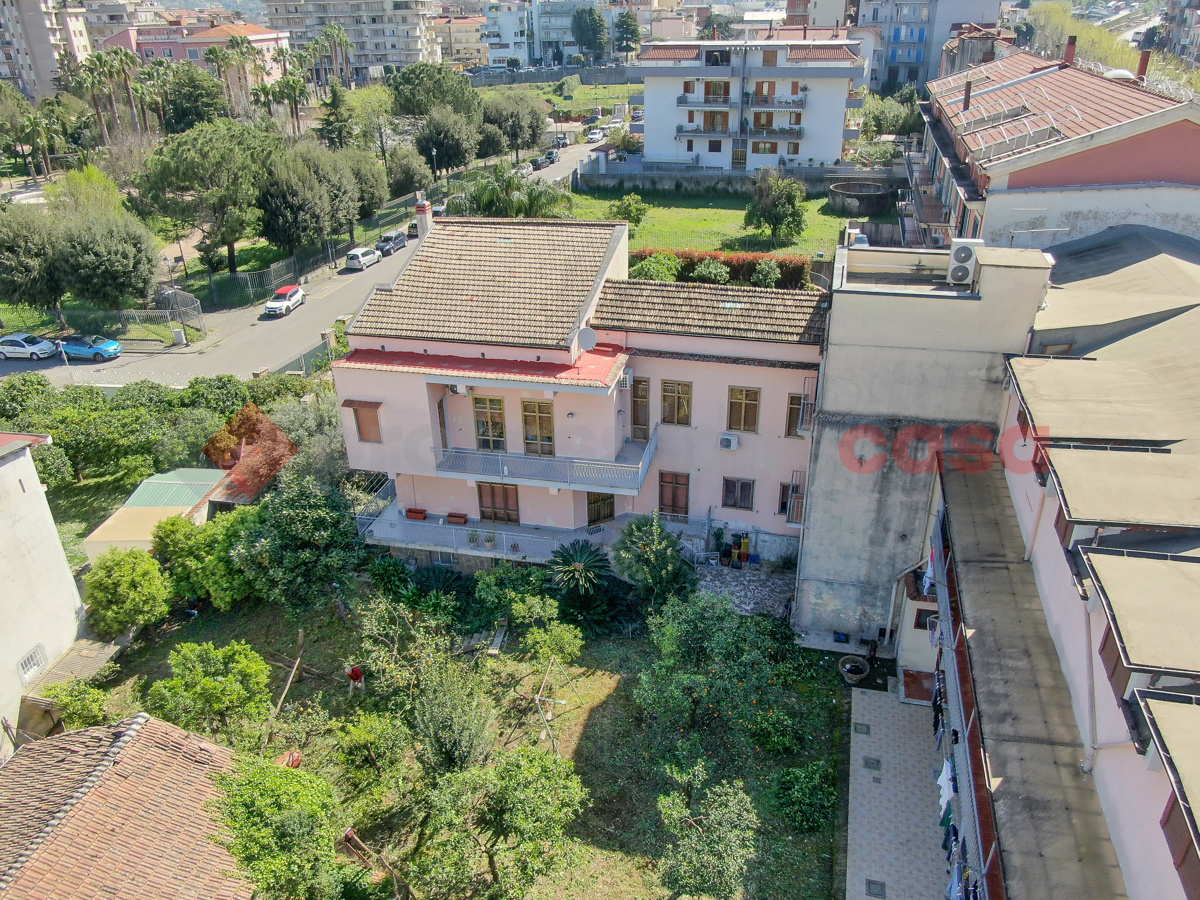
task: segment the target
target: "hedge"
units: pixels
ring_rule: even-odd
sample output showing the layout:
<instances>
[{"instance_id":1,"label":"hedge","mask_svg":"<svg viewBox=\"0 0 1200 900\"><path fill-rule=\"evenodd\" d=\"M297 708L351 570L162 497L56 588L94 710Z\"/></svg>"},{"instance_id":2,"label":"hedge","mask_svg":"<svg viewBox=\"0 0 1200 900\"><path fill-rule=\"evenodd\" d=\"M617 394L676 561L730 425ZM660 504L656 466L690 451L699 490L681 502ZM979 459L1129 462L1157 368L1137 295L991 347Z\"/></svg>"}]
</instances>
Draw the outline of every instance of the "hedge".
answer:
<instances>
[{"instance_id":1,"label":"hedge","mask_svg":"<svg viewBox=\"0 0 1200 900\"><path fill-rule=\"evenodd\" d=\"M702 251L687 249L669 250L649 248L630 250L630 267L655 254L663 253L678 257L684 264L679 277L679 281L690 281L696 264L707 259L716 260L729 268L731 281L750 284L759 262L764 259L771 259L779 265L780 277L776 287L782 289L807 289L812 287L809 278L811 263L810 258L790 255L779 256L767 253L747 252L726 253L719 251Z\"/></svg>"}]
</instances>

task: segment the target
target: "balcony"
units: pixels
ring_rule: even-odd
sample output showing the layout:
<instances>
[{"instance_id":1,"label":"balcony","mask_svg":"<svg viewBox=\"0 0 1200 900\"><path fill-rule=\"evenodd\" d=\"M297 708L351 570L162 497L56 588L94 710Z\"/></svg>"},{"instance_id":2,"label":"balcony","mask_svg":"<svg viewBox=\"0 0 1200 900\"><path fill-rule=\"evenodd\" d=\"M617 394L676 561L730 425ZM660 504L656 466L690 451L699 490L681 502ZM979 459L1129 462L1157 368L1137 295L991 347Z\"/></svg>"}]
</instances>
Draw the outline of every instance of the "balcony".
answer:
<instances>
[{"instance_id":1,"label":"balcony","mask_svg":"<svg viewBox=\"0 0 1200 900\"><path fill-rule=\"evenodd\" d=\"M785 137L794 140L802 140L804 136L804 128L800 126L792 126L779 125L766 127L753 127L743 131L744 136L751 138Z\"/></svg>"},{"instance_id":2,"label":"balcony","mask_svg":"<svg viewBox=\"0 0 1200 900\"><path fill-rule=\"evenodd\" d=\"M843 131L843 140L856 140L860 138L861 134L861 130L856 127L845 127Z\"/></svg>"},{"instance_id":3,"label":"balcony","mask_svg":"<svg viewBox=\"0 0 1200 900\"><path fill-rule=\"evenodd\" d=\"M696 125L685 125L681 124L676 126L676 138L727 138L733 136L728 126L723 127Z\"/></svg>"},{"instance_id":4,"label":"balcony","mask_svg":"<svg viewBox=\"0 0 1200 900\"><path fill-rule=\"evenodd\" d=\"M788 109L797 110L805 108L807 96L803 93L795 96L783 97L762 95L747 93L743 96L745 105L752 109Z\"/></svg>"},{"instance_id":5,"label":"balcony","mask_svg":"<svg viewBox=\"0 0 1200 900\"><path fill-rule=\"evenodd\" d=\"M615 460L584 459L564 457L546 457L484 452L475 450L434 448L437 475L444 477L454 477L508 483L602 491L616 494L637 495L641 489L656 451L658 438L656 425L647 442L625 441Z\"/></svg>"},{"instance_id":6,"label":"balcony","mask_svg":"<svg viewBox=\"0 0 1200 900\"><path fill-rule=\"evenodd\" d=\"M692 109L701 108L729 109L732 97L728 95L710 96L701 96L693 94L682 94L677 97L676 104L678 108L688 108Z\"/></svg>"},{"instance_id":7,"label":"balcony","mask_svg":"<svg viewBox=\"0 0 1200 900\"><path fill-rule=\"evenodd\" d=\"M851 95L853 96L848 96L845 105L845 109L862 109L865 105L865 98L857 95Z\"/></svg>"}]
</instances>

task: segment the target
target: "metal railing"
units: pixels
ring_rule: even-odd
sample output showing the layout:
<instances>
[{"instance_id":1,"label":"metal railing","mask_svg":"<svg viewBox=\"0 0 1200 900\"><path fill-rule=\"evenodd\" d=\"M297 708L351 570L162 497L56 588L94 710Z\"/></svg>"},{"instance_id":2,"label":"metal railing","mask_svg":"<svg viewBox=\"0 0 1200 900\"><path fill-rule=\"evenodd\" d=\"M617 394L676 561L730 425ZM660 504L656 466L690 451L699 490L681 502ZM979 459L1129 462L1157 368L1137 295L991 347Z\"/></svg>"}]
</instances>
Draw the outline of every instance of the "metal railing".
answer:
<instances>
[{"instance_id":1,"label":"metal railing","mask_svg":"<svg viewBox=\"0 0 1200 900\"><path fill-rule=\"evenodd\" d=\"M804 129L800 126L791 126L780 125L776 126L754 127L743 130L743 134L748 138L763 137L786 137L798 140L803 139Z\"/></svg>"},{"instance_id":2,"label":"metal railing","mask_svg":"<svg viewBox=\"0 0 1200 900\"><path fill-rule=\"evenodd\" d=\"M450 552L492 556L507 559L544 562L550 560L556 550L579 540L585 540L597 546L609 547L621 533L605 524L563 532L542 532L532 529L492 527L491 523L481 522L458 525L429 520L413 520L390 516L373 518L361 531L368 542L428 547Z\"/></svg>"},{"instance_id":3,"label":"metal railing","mask_svg":"<svg viewBox=\"0 0 1200 900\"><path fill-rule=\"evenodd\" d=\"M728 126L724 127L714 127L699 125L686 125L680 124L676 126L676 135L686 137L704 137L727 138L733 135Z\"/></svg>"},{"instance_id":4,"label":"metal railing","mask_svg":"<svg viewBox=\"0 0 1200 900\"><path fill-rule=\"evenodd\" d=\"M703 96L691 94L682 94L677 97L676 106L684 108L716 107L727 108L731 105L732 99L731 95L709 96Z\"/></svg>"},{"instance_id":5,"label":"metal railing","mask_svg":"<svg viewBox=\"0 0 1200 900\"><path fill-rule=\"evenodd\" d=\"M613 491L637 493L641 488L657 448L658 437L656 425L648 441L641 445L641 457L638 464L608 460L529 456L454 448L434 448L437 473L444 475L459 475L471 478L488 478L511 483L551 483L575 488L601 488ZM640 444L626 440L626 446L636 447Z\"/></svg>"},{"instance_id":6,"label":"metal railing","mask_svg":"<svg viewBox=\"0 0 1200 900\"><path fill-rule=\"evenodd\" d=\"M745 94L745 104L751 108L774 108L803 109L806 104L806 94L803 93L795 96L783 97L754 94Z\"/></svg>"}]
</instances>

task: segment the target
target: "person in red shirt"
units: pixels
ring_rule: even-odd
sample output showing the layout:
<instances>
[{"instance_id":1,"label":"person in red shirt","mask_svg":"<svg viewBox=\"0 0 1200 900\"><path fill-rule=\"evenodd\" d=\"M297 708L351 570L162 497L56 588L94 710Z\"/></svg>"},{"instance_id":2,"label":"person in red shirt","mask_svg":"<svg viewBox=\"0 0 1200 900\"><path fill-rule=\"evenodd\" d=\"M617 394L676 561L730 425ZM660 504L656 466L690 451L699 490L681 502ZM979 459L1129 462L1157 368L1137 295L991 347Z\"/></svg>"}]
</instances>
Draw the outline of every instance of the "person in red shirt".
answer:
<instances>
[{"instance_id":1,"label":"person in red shirt","mask_svg":"<svg viewBox=\"0 0 1200 900\"><path fill-rule=\"evenodd\" d=\"M356 690L365 691L365 677L363 671L356 665L345 667L345 673L349 680L349 689L352 694Z\"/></svg>"}]
</instances>

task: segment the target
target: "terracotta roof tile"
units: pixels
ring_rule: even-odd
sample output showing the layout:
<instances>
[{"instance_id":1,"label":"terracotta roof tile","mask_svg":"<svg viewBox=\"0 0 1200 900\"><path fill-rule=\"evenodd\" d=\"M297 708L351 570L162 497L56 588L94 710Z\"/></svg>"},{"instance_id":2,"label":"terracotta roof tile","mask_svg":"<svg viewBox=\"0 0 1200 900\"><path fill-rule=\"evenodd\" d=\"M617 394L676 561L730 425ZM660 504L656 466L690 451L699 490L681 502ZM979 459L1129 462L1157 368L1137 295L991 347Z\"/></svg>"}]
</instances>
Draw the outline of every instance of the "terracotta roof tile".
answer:
<instances>
[{"instance_id":1,"label":"terracotta roof tile","mask_svg":"<svg viewBox=\"0 0 1200 900\"><path fill-rule=\"evenodd\" d=\"M165 722L141 714L119 724L76 731L22 746L0 770L0 868L0 890L6 900L157 900L250 900L252 886L235 874L235 862L212 838L217 829L205 805L219 794L211 775L231 768L232 752Z\"/></svg>"},{"instance_id":2,"label":"terracotta roof tile","mask_svg":"<svg viewBox=\"0 0 1200 900\"><path fill-rule=\"evenodd\" d=\"M661 45L649 44L638 56L638 60L699 60L701 49L699 45L681 45L665 43Z\"/></svg>"},{"instance_id":3,"label":"terracotta roof tile","mask_svg":"<svg viewBox=\"0 0 1200 900\"><path fill-rule=\"evenodd\" d=\"M579 315L590 296L624 223L566 220L438 218L392 288L376 288L348 330L354 335L468 342L525 347L565 347Z\"/></svg>"},{"instance_id":4,"label":"terracotta roof tile","mask_svg":"<svg viewBox=\"0 0 1200 900\"><path fill-rule=\"evenodd\" d=\"M760 341L820 344L825 334L826 312L820 305L821 293L747 287L631 280L615 280L605 283L597 309L590 323L594 329L681 334L705 337Z\"/></svg>"},{"instance_id":5,"label":"terracotta roof tile","mask_svg":"<svg viewBox=\"0 0 1200 900\"><path fill-rule=\"evenodd\" d=\"M826 61L847 61L860 59L847 45L794 45L789 47L788 54L788 60L793 61L819 60Z\"/></svg>"},{"instance_id":6,"label":"terracotta roof tile","mask_svg":"<svg viewBox=\"0 0 1200 900\"><path fill-rule=\"evenodd\" d=\"M253 38L277 34L276 30L249 23L228 23L188 35L184 40L211 40L226 39L237 36Z\"/></svg>"}]
</instances>

